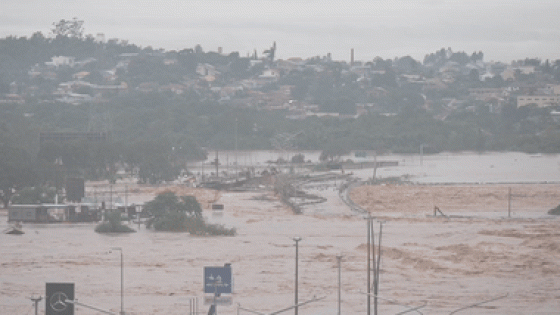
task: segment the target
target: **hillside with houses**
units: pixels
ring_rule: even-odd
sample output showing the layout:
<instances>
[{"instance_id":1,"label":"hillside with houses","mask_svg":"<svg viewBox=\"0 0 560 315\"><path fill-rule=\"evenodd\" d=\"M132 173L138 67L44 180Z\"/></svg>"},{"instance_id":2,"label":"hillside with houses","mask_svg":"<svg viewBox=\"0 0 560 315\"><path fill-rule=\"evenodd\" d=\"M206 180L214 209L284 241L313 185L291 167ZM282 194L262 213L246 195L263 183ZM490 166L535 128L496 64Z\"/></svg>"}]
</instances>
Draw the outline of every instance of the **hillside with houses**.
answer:
<instances>
[{"instance_id":1,"label":"hillside with houses","mask_svg":"<svg viewBox=\"0 0 560 315\"><path fill-rule=\"evenodd\" d=\"M543 61L537 58L514 61L509 64L483 60L483 53L454 52L450 47L425 56L422 62L407 56L384 60L381 56L369 61L335 61L328 55L307 59L293 58L274 60L275 43L260 56L256 50L251 56L241 57L238 52L224 53L220 47L217 52L204 52L200 46L177 52L138 47L114 40L109 42L80 40L78 44L92 46L89 51L81 51L80 56L71 55L71 50L65 55L43 56L45 60L24 60L10 65L9 60L21 57L8 54L18 42L26 41L31 46L33 39L7 38L2 40L2 77L1 88L3 104L25 103L33 100L44 103L58 102L74 105L109 102L116 96L137 92L144 93L164 93L179 97L194 93L200 98L231 107L284 112L287 119L302 119L312 116L334 116L344 118L355 118L365 113L398 114L406 103L427 111L442 119L452 112L486 110L495 114L508 106L519 107L555 108L560 102L560 61ZM400 95L410 93L418 98L412 101ZM41 39L51 45L57 45L56 40ZM26 63L27 67L14 69L17 65Z\"/></svg>"}]
</instances>

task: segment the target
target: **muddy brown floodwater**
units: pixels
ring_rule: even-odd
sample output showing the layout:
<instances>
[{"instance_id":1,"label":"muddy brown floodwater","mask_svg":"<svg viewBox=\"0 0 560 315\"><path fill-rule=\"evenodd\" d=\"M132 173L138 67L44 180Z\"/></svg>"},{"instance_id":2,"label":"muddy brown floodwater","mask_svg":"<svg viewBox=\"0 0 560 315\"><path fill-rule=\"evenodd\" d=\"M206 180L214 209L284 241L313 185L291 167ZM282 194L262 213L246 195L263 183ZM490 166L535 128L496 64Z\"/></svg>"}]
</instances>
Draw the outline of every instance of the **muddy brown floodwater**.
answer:
<instances>
[{"instance_id":1,"label":"muddy brown floodwater","mask_svg":"<svg viewBox=\"0 0 560 315\"><path fill-rule=\"evenodd\" d=\"M135 225L137 233L125 235L102 235L95 233L93 224L58 224L44 225L24 224L25 234L20 236L0 234L0 314L33 314L30 295L44 295L46 282L75 282L76 299L83 303L114 312L120 312L120 254L108 252L111 247L121 247L124 259L124 307L127 314L188 314L191 298L198 299L199 311L207 314L208 306L203 305L203 267L231 263L234 277L233 306L218 306L218 314L237 314L237 306L262 312L270 312L291 305L294 300L295 251L293 237L300 236L304 239L299 244L299 302L318 296L325 299L300 307L299 314L337 314L337 255L342 253L342 314L364 314L366 310L366 230L366 222L361 214L357 214L338 201L332 201L332 208L325 216L310 210L296 216L270 192L218 193L206 190L174 188L177 192L195 195L204 206L208 220L237 228L238 235L234 237L196 237L183 233L157 233ZM560 304L560 220L545 213L560 201L560 187L556 185L478 186L361 186L351 192L352 199L384 222L379 297L396 301L400 306L380 299L379 314L395 314L408 309L403 305L418 306L426 304L421 310L423 314L446 314L467 305L507 295L505 298L463 311L459 314L558 314ZM149 200L163 188L129 187L131 200ZM224 215L215 215L207 207L214 200L225 205ZM512 186L511 219L507 214L507 191ZM76 314L102 314L78 305ZM448 217L432 217L434 206L438 206ZM7 227L5 212L1 211L0 229ZM44 313L44 299L39 306L40 315ZM375 222L375 233L380 226Z\"/></svg>"}]
</instances>

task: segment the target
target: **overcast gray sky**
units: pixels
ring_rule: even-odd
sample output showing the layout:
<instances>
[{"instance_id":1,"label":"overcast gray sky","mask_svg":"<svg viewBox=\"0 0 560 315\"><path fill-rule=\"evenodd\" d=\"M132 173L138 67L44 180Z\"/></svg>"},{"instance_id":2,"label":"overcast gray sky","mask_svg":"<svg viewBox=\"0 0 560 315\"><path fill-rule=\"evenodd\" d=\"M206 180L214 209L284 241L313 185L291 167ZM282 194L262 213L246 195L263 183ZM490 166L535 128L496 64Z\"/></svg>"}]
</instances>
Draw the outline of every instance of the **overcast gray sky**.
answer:
<instances>
[{"instance_id":1,"label":"overcast gray sky","mask_svg":"<svg viewBox=\"0 0 560 315\"><path fill-rule=\"evenodd\" d=\"M244 56L255 49L260 53L276 41L278 58L322 56L330 52L336 60L350 60L350 49L354 47L356 59L366 61L378 56L388 58L409 55L420 61L427 54L444 47L450 47L455 51L484 51L486 61L494 60L507 62L528 57L538 57L544 59L560 59L560 0L550 0L360 0L337 1L331 0L129 0L66 1L59 0L3 0L0 9L0 36L29 36L38 30L48 36L54 22L75 17L83 21L86 34L104 33L107 38L123 39L143 47L174 49L192 48L199 43L205 51L216 51L219 46L226 52L237 51Z\"/></svg>"}]
</instances>

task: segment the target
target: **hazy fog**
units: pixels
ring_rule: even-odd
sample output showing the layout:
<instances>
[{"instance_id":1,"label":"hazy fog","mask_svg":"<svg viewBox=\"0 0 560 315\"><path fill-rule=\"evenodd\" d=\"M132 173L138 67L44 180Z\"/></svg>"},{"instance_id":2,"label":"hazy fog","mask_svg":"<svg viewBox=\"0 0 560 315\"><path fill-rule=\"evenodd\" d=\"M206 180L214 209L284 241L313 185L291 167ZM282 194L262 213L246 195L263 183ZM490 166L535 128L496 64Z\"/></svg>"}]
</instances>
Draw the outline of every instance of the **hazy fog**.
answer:
<instances>
[{"instance_id":1,"label":"hazy fog","mask_svg":"<svg viewBox=\"0 0 560 315\"><path fill-rule=\"evenodd\" d=\"M307 57L332 53L334 59L349 59L350 49L354 47L356 60L370 60L378 55L384 58L408 55L420 60L427 54L444 47L450 47L455 51L463 50L469 53L480 50L485 53L485 60L509 61L529 57L560 59L560 20L556 17L560 9L560 1L463 0L459 1L429 0L370 0L366 1L300 0L193 0L189 1L171 0L146 1L138 0L107 1L3 0L0 10L0 37L11 35L29 36L37 30L49 35L52 22L76 17L84 21L85 34L105 33L106 38L119 38L144 47L171 49L189 48L199 44L206 50L216 51L218 47L223 47L224 52L239 51L243 56L255 49L260 53L276 40L278 47L277 54L278 58Z\"/></svg>"}]
</instances>

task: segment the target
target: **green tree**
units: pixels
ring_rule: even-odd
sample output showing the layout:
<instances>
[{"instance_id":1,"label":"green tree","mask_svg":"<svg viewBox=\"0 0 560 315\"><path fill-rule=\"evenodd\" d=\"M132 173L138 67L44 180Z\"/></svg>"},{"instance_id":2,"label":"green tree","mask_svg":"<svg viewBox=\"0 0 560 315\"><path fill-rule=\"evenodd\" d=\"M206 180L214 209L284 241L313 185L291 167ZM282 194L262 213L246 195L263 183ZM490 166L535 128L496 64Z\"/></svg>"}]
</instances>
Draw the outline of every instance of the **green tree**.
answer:
<instances>
[{"instance_id":1,"label":"green tree","mask_svg":"<svg viewBox=\"0 0 560 315\"><path fill-rule=\"evenodd\" d=\"M53 27L52 32L55 37L61 36L64 37L70 37L77 38L81 39L83 36L84 30L83 26L84 22L83 20L78 20L75 16L72 20L68 20L62 19L57 23L53 23Z\"/></svg>"},{"instance_id":2,"label":"green tree","mask_svg":"<svg viewBox=\"0 0 560 315\"><path fill-rule=\"evenodd\" d=\"M144 209L153 216L148 225L158 231L181 231L188 232L192 234L203 235L207 234L214 235L235 235L235 229L228 229L222 226L206 224L202 216L202 208L194 196L184 196L178 197L174 192L166 192L159 195L153 200L145 204Z\"/></svg>"},{"instance_id":3,"label":"green tree","mask_svg":"<svg viewBox=\"0 0 560 315\"><path fill-rule=\"evenodd\" d=\"M139 164L139 176L143 182L156 183L167 180L171 180L179 173L177 169L174 168L171 162L171 148L167 143L163 142L158 143L154 141L147 141L143 147L136 146L140 159Z\"/></svg>"},{"instance_id":4,"label":"green tree","mask_svg":"<svg viewBox=\"0 0 560 315\"><path fill-rule=\"evenodd\" d=\"M194 216L201 216L202 212L200 205L197 201L195 197L191 196L184 196L178 197L175 193L171 192L165 192L157 195L155 199L145 204L144 209L146 211L158 218L170 213L183 213Z\"/></svg>"}]
</instances>

